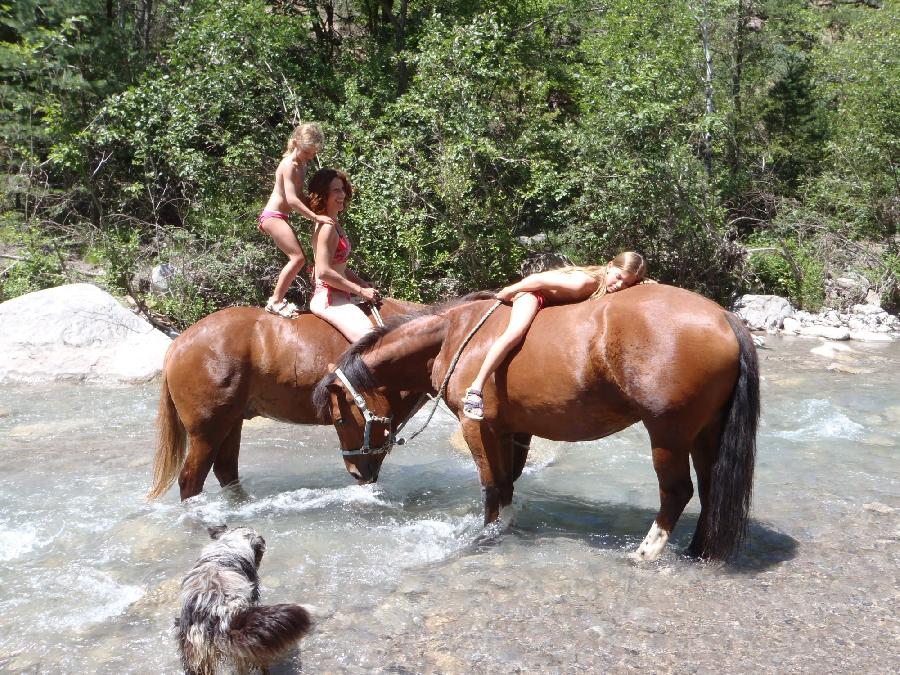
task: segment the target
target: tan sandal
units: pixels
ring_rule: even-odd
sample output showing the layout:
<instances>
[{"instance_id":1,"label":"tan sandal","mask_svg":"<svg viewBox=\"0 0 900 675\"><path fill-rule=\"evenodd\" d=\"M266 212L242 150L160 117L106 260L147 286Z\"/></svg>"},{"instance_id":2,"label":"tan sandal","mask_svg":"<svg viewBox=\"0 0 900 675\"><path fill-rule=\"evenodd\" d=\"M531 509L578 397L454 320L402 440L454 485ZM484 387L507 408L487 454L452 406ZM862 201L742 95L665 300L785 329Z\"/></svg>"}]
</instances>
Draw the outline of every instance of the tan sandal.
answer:
<instances>
[{"instance_id":1,"label":"tan sandal","mask_svg":"<svg viewBox=\"0 0 900 675\"><path fill-rule=\"evenodd\" d=\"M480 421L484 419L484 404L481 391L467 387L464 397L460 400L463 404L463 412L466 417L475 420Z\"/></svg>"},{"instance_id":2,"label":"tan sandal","mask_svg":"<svg viewBox=\"0 0 900 675\"><path fill-rule=\"evenodd\" d=\"M265 307L265 310L270 313L285 318L290 319L294 318L299 314L299 310L295 304L291 303L284 299L279 302L275 302L270 298Z\"/></svg>"}]
</instances>

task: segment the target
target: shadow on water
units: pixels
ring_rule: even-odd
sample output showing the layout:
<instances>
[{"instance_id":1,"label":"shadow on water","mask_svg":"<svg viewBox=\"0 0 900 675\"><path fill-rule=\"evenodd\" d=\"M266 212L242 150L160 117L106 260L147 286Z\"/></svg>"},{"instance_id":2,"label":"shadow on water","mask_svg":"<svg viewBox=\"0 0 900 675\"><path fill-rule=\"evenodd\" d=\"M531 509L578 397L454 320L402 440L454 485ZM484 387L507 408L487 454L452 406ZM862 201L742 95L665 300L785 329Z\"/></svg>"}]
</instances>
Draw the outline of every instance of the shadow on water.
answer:
<instances>
[{"instance_id":1,"label":"shadow on water","mask_svg":"<svg viewBox=\"0 0 900 675\"><path fill-rule=\"evenodd\" d=\"M592 547L608 550L632 549L638 546L655 518L657 511L620 503L602 502L588 502L557 495L536 495L532 492L515 510L512 522L506 531L525 541L558 536L579 540ZM728 565L729 571L755 573L795 558L798 547L797 540L758 521L751 520L743 549L737 558ZM685 513L679 520L669 544L675 550L682 553L690 543L697 525L698 513ZM500 538L498 531L489 528L472 544L475 551L497 544Z\"/></svg>"}]
</instances>

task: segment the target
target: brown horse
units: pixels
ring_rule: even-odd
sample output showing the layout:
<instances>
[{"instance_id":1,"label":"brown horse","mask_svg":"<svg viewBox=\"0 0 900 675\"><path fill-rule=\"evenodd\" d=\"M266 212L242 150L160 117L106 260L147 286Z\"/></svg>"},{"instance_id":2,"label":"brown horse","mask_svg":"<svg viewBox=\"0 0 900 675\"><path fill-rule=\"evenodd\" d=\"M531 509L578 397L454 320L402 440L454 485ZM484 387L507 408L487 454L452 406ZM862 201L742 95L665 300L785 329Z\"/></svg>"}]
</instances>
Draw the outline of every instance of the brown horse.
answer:
<instances>
[{"instance_id":1,"label":"brown horse","mask_svg":"<svg viewBox=\"0 0 900 675\"><path fill-rule=\"evenodd\" d=\"M154 466L154 483L148 495L151 499L163 495L178 476L181 500L200 494L210 468L222 486L238 481L238 459L243 420L259 416L300 424L320 424L311 397L314 387L348 346L347 340L328 323L310 314L302 314L294 320L285 320L257 308L239 307L219 311L206 317L186 330L169 347L163 368L158 416L158 440ZM387 298L380 310L387 320L415 310L422 306ZM361 483L377 479L377 473L366 478L356 476ZM401 393L393 404L401 406L405 396ZM356 470L349 461L346 468L353 474ZM189 438L189 450L185 459L186 442Z\"/></svg>"},{"instance_id":2,"label":"brown horse","mask_svg":"<svg viewBox=\"0 0 900 675\"><path fill-rule=\"evenodd\" d=\"M522 472L532 435L562 442L599 439L641 421L649 431L661 505L651 529L634 556L646 560L658 558L693 491L690 469L691 458L698 480L701 512L688 554L725 559L737 552L746 533L752 487L759 406L759 381L756 351L750 335L739 319L710 300L678 288L653 283L580 303L548 307L538 314L519 350L499 369L484 391L485 418L481 423L463 417L461 400L466 384L471 382L492 340L498 336L508 320L509 308L499 307L467 345L450 379L445 400L461 421L463 434L476 462L485 497L485 524L492 522L512 499L514 482ZM391 408L394 390L437 392L461 343L492 305L478 300L381 329L359 340L341 359L340 371L376 415L402 417L409 411ZM313 395L324 418L343 422L337 427L343 448L359 446L362 423L358 410L346 415L353 403L341 381L328 374ZM361 458L356 467L364 476L376 475L382 456Z\"/></svg>"}]
</instances>

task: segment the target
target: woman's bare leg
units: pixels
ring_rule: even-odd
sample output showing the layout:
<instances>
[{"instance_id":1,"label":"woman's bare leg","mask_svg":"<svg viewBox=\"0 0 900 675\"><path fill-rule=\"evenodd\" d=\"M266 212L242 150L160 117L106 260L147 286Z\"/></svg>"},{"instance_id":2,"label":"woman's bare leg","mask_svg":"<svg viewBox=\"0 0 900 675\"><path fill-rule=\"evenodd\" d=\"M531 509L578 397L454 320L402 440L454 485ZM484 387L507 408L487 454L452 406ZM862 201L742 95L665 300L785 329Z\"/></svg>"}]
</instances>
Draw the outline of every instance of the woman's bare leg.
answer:
<instances>
[{"instance_id":1,"label":"woman's bare leg","mask_svg":"<svg viewBox=\"0 0 900 675\"><path fill-rule=\"evenodd\" d=\"M487 379L505 359L511 350L521 342L534 319L540 307L538 298L531 293L522 293L513 302L508 325L504 332L491 346L477 375L469 388L481 392Z\"/></svg>"},{"instance_id":2,"label":"woman's bare leg","mask_svg":"<svg viewBox=\"0 0 900 675\"><path fill-rule=\"evenodd\" d=\"M262 224L262 229L271 236L278 248L288 256L288 261L280 273L271 298L273 302L277 303L282 301L306 260L303 249L292 227L285 221L279 218L266 218Z\"/></svg>"},{"instance_id":3,"label":"woman's bare leg","mask_svg":"<svg viewBox=\"0 0 900 675\"><path fill-rule=\"evenodd\" d=\"M330 323L344 335L350 342L354 342L369 332L373 326L367 315L342 292L330 289L328 293L320 293L314 296L310 302L310 309L312 313ZM330 305L327 299L330 294Z\"/></svg>"}]
</instances>

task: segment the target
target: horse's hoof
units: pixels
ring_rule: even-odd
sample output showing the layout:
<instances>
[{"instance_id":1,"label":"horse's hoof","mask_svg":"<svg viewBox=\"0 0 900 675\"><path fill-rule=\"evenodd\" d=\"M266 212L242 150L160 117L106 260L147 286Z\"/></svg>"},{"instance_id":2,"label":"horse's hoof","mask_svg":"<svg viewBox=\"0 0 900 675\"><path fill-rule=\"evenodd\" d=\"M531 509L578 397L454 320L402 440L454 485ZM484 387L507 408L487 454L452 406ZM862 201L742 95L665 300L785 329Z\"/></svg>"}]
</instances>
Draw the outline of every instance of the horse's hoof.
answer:
<instances>
[{"instance_id":1,"label":"horse's hoof","mask_svg":"<svg viewBox=\"0 0 900 675\"><path fill-rule=\"evenodd\" d=\"M654 522L649 532L636 551L628 555L632 560L638 562L652 562L659 558L665 548L669 538L669 533L662 529Z\"/></svg>"}]
</instances>

